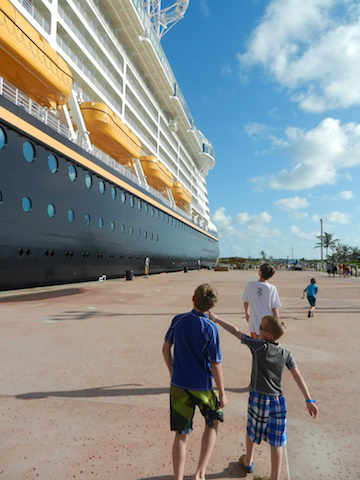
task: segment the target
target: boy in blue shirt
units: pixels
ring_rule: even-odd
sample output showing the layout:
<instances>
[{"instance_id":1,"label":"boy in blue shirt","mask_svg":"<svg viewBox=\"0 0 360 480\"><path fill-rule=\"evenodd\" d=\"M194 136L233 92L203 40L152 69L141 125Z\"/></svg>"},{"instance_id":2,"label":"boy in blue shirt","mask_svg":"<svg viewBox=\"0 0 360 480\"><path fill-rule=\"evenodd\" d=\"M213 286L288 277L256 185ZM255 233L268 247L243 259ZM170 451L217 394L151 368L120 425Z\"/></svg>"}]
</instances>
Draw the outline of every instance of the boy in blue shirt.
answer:
<instances>
[{"instance_id":1,"label":"boy in blue shirt","mask_svg":"<svg viewBox=\"0 0 360 480\"><path fill-rule=\"evenodd\" d=\"M313 317L314 315L315 308L316 302L316 296L318 292L318 287L317 287L315 278L311 278L310 283L310 284L304 289L302 298L304 298L306 292L308 303L309 301L310 308L308 312L308 318Z\"/></svg>"},{"instance_id":2,"label":"boy in blue shirt","mask_svg":"<svg viewBox=\"0 0 360 480\"><path fill-rule=\"evenodd\" d=\"M162 351L165 363L169 370L171 379L170 396L170 416L171 430L176 432L172 451L174 475L174 480L183 480L188 435L192 430L192 421L197 405L206 422L201 444L201 449L197 468L193 480L204 480L207 466L214 448L217 434L218 422L223 422L223 413L222 408L226 405L227 400L224 388L219 337L217 326L208 317L209 310L215 305L217 298L215 290L208 284L201 284L195 291L193 297L193 311L175 316L165 336ZM212 382L214 378L218 390L219 398L213 388Z\"/></svg>"}]
</instances>

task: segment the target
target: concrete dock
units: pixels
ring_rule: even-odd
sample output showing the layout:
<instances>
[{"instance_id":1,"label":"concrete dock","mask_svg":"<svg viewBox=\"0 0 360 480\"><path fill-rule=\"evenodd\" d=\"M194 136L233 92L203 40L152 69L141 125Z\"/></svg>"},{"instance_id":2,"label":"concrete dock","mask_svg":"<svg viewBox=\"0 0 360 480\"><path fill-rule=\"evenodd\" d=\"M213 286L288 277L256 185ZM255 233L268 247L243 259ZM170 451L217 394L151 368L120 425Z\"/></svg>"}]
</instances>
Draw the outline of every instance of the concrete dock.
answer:
<instances>
[{"instance_id":1,"label":"concrete dock","mask_svg":"<svg viewBox=\"0 0 360 480\"><path fill-rule=\"evenodd\" d=\"M215 312L247 331L240 294L248 281L256 278L256 271L194 271L138 277L132 281L116 280L0 293L0 431L0 480L68 480L72 479L131 480L172 480L171 449L173 435L169 430L168 373L161 356L163 336L173 316L190 309L193 290L201 283L209 282L217 288L220 299ZM288 372L284 374L283 384L288 406L288 466L284 460L282 479L297 480L356 480L360 478L359 434L360 416L359 348L360 326L360 280L352 278L329 278L325 273L315 274L319 288L318 308L314 318L306 318L306 301L300 298L303 289L314 274L310 272L277 272L272 281L278 288L282 303L281 316L289 327L281 342L291 349L320 410L319 417L314 420L308 414L301 394ZM218 440L206 478L227 480L244 477L235 462L244 451L245 419L251 358L248 349L226 332L220 330L225 381L229 399L225 412L225 423L220 426ZM203 421L198 411L189 443L186 471L189 479L195 468L198 457ZM256 448L255 475L269 474L269 447L264 444Z\"/></svg>"}]
</instances>

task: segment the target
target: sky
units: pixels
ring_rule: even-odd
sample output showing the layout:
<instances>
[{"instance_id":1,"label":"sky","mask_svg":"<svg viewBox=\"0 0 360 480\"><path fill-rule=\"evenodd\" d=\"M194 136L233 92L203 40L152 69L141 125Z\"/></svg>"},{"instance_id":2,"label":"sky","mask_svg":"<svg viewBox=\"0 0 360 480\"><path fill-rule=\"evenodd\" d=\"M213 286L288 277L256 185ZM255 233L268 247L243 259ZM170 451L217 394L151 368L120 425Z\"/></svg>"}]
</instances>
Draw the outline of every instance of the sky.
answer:
<instances>
[{"instance_id":1,"label":"sky","mask_svg":"<svg viewBox=\"0 0 360 480\"><path fill-rule=\"evenodd\" d=\"M162 45L198 127L211 142L216 152L215 165L207 177L211 221L217 226L220 240L220 256L261 257L260 251L274 258L320 258L320 248L315 248L322 218L324 232L330 233L343 244L360 247L360 192L358 187L360 183L360 0L194 0L190 0L189 7L183 19L162 38Z\"/></svg>"}]
</instances>

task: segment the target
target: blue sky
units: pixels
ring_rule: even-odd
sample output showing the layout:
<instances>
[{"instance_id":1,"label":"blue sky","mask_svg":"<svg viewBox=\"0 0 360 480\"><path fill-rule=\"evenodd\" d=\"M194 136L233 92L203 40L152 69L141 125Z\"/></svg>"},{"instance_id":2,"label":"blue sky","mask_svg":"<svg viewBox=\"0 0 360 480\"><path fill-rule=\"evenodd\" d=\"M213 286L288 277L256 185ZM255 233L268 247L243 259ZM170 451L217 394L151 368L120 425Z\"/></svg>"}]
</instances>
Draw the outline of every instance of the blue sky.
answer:
<instances>
[{"instance_id":1,"label":"blue sky","mask_svg":"<svg viewBox=\"0 0 360 480\"><path fill-rule=\"evenodd\" d=\"M191 0L185 16L161 41L198 127L212 141L216 154L216 165L207 177L211 217L219 230L221 256L233 255L259 257L261 250L272 257L320 258L319 249L314 248L320 229L320 217L324 223L324 231L331 233L343 243L360 247L360 191L360 0L355 0L214 0Z\"/></svg>"}]
</instances>

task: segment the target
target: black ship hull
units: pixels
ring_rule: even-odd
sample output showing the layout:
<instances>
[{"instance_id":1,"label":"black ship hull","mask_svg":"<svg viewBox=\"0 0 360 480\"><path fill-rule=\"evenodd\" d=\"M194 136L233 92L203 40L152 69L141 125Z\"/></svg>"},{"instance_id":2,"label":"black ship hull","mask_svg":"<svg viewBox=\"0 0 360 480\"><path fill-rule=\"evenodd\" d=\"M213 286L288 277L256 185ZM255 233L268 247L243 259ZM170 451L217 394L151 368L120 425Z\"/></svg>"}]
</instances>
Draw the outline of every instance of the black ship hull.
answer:
<instances>
[{"instance_id":1,"label":"black ship hull","mask_svg":"<svg viewBox=\"0 0 360 480\"><path fill-rule=\"evenodd\" d=\"M218 258L218 241L216 237L200 229L150 193L37 120L17 106L0 97L0 290L95 280L104 275L108 278L122 277L129 270L137 274L143 274L148 261L150 273L180 270L184 268L212 267Z\"/></svg>"}]
</instances>

